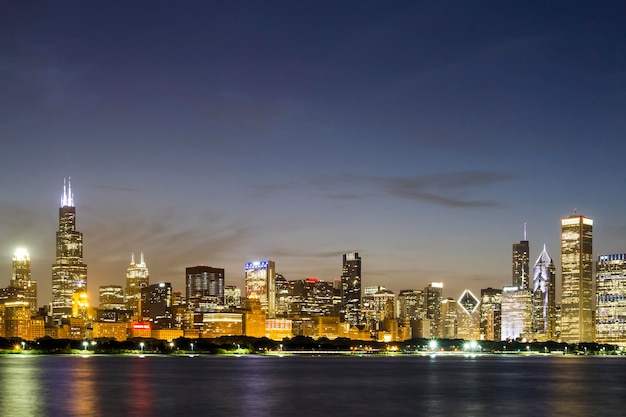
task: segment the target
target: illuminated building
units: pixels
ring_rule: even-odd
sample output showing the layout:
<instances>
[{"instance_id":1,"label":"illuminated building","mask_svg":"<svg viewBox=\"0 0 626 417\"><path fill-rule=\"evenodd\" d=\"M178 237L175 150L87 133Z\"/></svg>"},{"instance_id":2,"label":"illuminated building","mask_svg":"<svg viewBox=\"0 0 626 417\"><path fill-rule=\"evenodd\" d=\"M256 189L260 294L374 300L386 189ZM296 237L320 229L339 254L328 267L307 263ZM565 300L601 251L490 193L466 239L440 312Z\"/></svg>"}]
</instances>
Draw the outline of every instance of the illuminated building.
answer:
<instances>
[{"instance_id":1,"label":"illuminated building","mask_svg":"<svg viewBox=\"0 0 626 417\"><path fill-rule=\"evenodd\" d=\"M398 302L398 315L401 320L407 318L410 320L420 319L424 317L424 292L420 290L401 290L399 293L397 298Z\"/></svg>"},{"instance_id":2,"label":"illuminated building","mask_svg":"<svg viewBox=\"0 0 626 417\"><path fill-rule=\"evenodd\" d=\"M476 296L469 290L465 290L457 302L457 337L466 340L478 340L480 337L480 310L479 308L480 302Z\"/></svg>"},{"instance_id":3,"label":"illuminated building","mask_svg":"<svg viewBox=\"0 0 626 417\"><path fill-rule=\"evenodd\" d=\"M147 265L145 264L143 252L141 252L140 258L140 262L136 264L135 260L134 253L131 254L131 261L130 265L127 269L126 280L125 298L126 302L126 308L132 311L132 315L139 316L139 304L141 296L141 290L149 286L149 271Z\"/></svg>"},{"instance_id":4,"label":"illuminated building","mask_svg":"<svg viewBox=\"0 0 626 417\"><path fill-rule=\"evenodd\" d=\"M204 313L203 317L202 338L215 338L223 336L230 336L243 335L243 313L219 312L215 312L211 313Z\"/></svg>"},{"instance_id":5,"label":"illuminated building","mask_svg":"<svg viewBox=\"0 0 626 417\"><path fill-rule=\"evenodd\" d=\"M281 341L285 338L293 338L292 325L292 320L283 318L272 318L266 320L265 327L265 336L272 340Z\"/></svg>"},{"instance_id":6,"label":"illuminated building","mask_svg":"<svg viewBox=\"0 0 626 417\"><path fill-rule=\"evenodd\" d=\"M261 306L267 317L272 318L276 316L276 305L275 262L269 261L245 263L245 282L246 298L252 298L256 299L260 302Z\"/></svg>"},{"instance_id":7,"label":"illuminated building","mask_svg":"<svg viewBox=\"0 0 626 417\"><path fill-rule=\"evenodd\" d=\"M108 322L98 321L93 323L93 339L102 338L112 338L118 341L123 341L127 340L127 322Z\"/></svg>"},{"instance_id":8,"label":"illuminated building","mask_svg":"<svg viewBox=\"0 0 626 417\"><path fill-rule=\"evenodd\" d=\"M529 243L526 237L526 223L524 223L524 239L517 244L513 244L512 280L512 286L516 286L523 289L529 289L530 285L529 281L530 277L529 262Z\"/></svg>"},{"instance_id":9,"label":"illuminated building","mask_svg":"<svg viewBox=\"0 0 626 417\"><path fill-rule=\"evenodd\" d=\"M169 328L173 327L172 312L172 287L170 283L161 282L161 283L154 284L142 289L141 294L142 317L147 317L152 324L151 328Z\"/></svg>"},{"instance_id":10,"label":"illuminated building","mask_svg":"<svg viewBox=\"0 0 626 417\"><path fill-rule=\"evenodd\" d=\"M116 285L108 285L104 286L99 286L99 309L122 310L126 308L126 303L124 291L122 286Z\"/></svg>"},{"instance_id":11,"label":"illuminated building","mask_svg":"<svg viewBox=\"0 0 626 417\"><path fill-rule=\"evenodd\" d=\"M293 282L287 281L285 277L280 274L276 274L275 282L276 288L276 317L283 317L291 314L290 309L293 303Z\"/></svg>"},{"instance_id":12,"label":"illuminated building","mask_svg":"<svg viewBox=\"0 0 626 417\"><path fill-rule=\"evenodd\" d=\"M443 288L443 283L437 282L432 282L424 290L424 297L426 318L430 321L430 337L435 338L442 337L443 332L442 323L442 310Z\"/></svg>"},{"instance_id":13,"label":"illuminated building","mask_svg":"<svg viewBox=\"0 0 626 417\"><path fill-rule=\"evenodd\" d=\"M481 335L481 339L492 341L497 341L501 340L501 308L502 290L489 287L481 290L480 319Z\"/></svg>"},{"instance_id":14,"label":"illuminated building","mask_svg":"<svg viewBox=\"0 0 626 417\"><path fill-rule=\"evenodd\" d=\"M200 265L186 268L186 295L187 309L198 312L215 311L216 307L224 305L224 292L225 270L222 268L215 268L208 266Z\"/></svg>"},{"instance_id":15,"label":"illuminated building","mask_svg":"<svg viewBox=\"0 0 626 417\"><path fill-rule=\"evenodd\" d=\"M251 297L246 299L246 309L244 313L244 335L252 337L265 337L265 330L267 317L259 300L255 298L256 294L252 293Z\"/></svg>"},{"instance_id":16,"label":"illuminated building","mask_svg":"<svg viewBox=\"0 0 626 417\"><path fill-rule=\"evenodd\" d=\"M4 316L5 334L7 338L21 338L27 340L32 340L31 335L31 313L29 307L29 302L25 301L13 301L4 303Z\"/></svg>"},{"instance_id":17,"label":"illuminated building","mask_svg":"<svg viewBox=\"0 0 626 417\"><path fill-rule=\"evenodd\" d=\"M576 214L561 220L561 272L562 282L561 305L561 341L569 343L593 342L593 335L592 307L593 297L592 288L593 278L592 274L593 260L592 248L593 234L593 220Z\"/></svg>"},{"instance_id":18,"label":"illuminated building","mask_svg":"<svg viewBox=\"0 0 626 417\"><path fill-rule=\"evenodd\" d=\"M70 181L64 184L62 200L59 210L59 229L56 233L56 261L52 268L52 317L58 321L71 316L74 293L78 290L87 289L87 267L83 260L83 234L76 230L76 215Z\"/></svg>"},{"instance_id":19,"label":"illuminated building","mask_svg":"<svg viewBox=\"0 0 626 417\"><path fill-rule=\"evenodd\" d=\"M552 259L548 254L545 245L543 250L534 265L533 270L532 299L532 328L533 338L540 341L546 341L555 340L556 317L555 306L556 301L555 294L555 268Z\"/></svg>"},{"instance_id":20,"label":"illuminated building","mask_svg":"<svg viewBox=\"0 0 626 417\"><path fill-rule=\"evenodd\" d=\"M529 290L521 289L516 286L505 286L502 291L501 308L501 336L502 340L524 338L529 337L531 333L532 305L531 301L532 295Z\"/></svg>"},{"instance_id":21,"label":"illuminated building","mask_svg":"<svg viewBox=\"0 0 626 417\"><path fill-rule=\"evenodd\" d=\"M37 313L37 281L31 279L31 261L28 252L24 248L19 248L15 250L12 262L12 275L10 283L10 287L19 289L21 298L29 303L29 308L33 316Z\"/></svg>"},{"instance_id":22,"label":"illuminated building","mask_svg":"<svg viewBox=\"0 0 626 417\"><path fill-rule=\"evenodd\" d=\"M596 343L603 343L618 344L622 346L626 346L626 254L622 253L621 254L599 255L596 267Z\"/></svg>"},{"instance_id":23,"label":"illuminated building","mask_svg":"<svg viewBox=\"0 0 626 417\"><path fill-rule=\"evenodd\" d=\"M129 335L131 339L136 337L143 338L151 338L151 327L150 322L140 321L130 323L129 331Z\"/></svg>"},{"instance_id":24,"label":"illuminated building","mask_svg":"<svg viewBox=\"0 0 626 417\"><path fill-rule=\"evenodd\" d=\"M439 337L446 339L457 339L457 328L458 324L457 317L458 304L454 299L449 298L441 300L441 332Z\"/></svg>"},{"instance_id":25,"label":"illuminated building","mask_svg":"<svg viewBox=\"0 0 626 417\"><path fill-rule=\"evenodd\" d=\"M151 329L151 336L153 339L162 340L169 342L184 336L184 332L182 329L170 328L164 328L160 329Z\"/></svg>"},{"instance_id":26,"label":"illuminated building","mask_svg":"<svg viewBox=\"0 0 626 417\"><path fill-rule=\"evenodd\" d=\"M76 318L77 317L82 319L86 321L90 319L88 298L88 294L86 288L79 288L74 292L72 306L72 317Z\"/></svg>"},{"instance_id":27,"label":"illuminated building","mask_svg":"<svg viewBox=\"0 0 626 417\"><path fill-rule=\"evenodd\" d=\"M387 330L384 326L384 321L387 319L395 319L395 302L396 304L395 294L391 291L382 286L374 287L369 286L365 288L367 291L362 300L362 310L365 321L365 323L370 330L382 331ZM371 292L372 288L374 288L376 292Z\"/></svg>"},{"instance_id":28,"label":"illuminated building","mask_svg":"<svg viewBox=\"0 0 626 417\"><path fill-rule=\"evenodd\" d=\"M236 309L241 307L241 289L235 286L224 286L224 305L229 308Z\"/></svg>"},{"instance_id":29,"label":"illuminated building","mask_svg":"<svg viewBox=\"0 0 626 417\"><path fill-rule=\"evenodd\" d=\"M290 316L317 316L321 315L325 316L338 314L334 301L335 288L333 282L326 282L317 278L308 278L301 280L287 281L281 285L281 297L278 298ZM283 287L287 289L287 293L285 295Z\"/></svg>"},{"instance_id":30,"label":"illuminated building","mask_svg":"<svg viewBox=\"0 0 626 417\"><path fill-rule=\"evenodd\" d=\"M342 288L341 295L342 301L341 308L344 321L348 322L352 325L359 324L359 317L361 309L361 300L362 296L361 285L362 280L361 271L361 258L357 252L352 252L343 255L343 264L341 280Z\"/></svg>"}]
</instances>

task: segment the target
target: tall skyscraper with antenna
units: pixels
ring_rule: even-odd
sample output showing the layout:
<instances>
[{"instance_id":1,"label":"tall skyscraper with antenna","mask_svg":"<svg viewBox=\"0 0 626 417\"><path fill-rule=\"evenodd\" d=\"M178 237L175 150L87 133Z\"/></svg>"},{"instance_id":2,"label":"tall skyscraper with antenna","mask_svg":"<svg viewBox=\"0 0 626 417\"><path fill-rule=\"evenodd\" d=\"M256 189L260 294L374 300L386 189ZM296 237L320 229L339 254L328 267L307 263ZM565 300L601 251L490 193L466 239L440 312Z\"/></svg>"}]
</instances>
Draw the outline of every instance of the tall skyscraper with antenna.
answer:
<instances>
[{"instance_id":1,"label":"tall skyscraper with antenna","mask_svg":"<svg viewBox=\"0 0 626 417\"><path fill-rule=\"evenodd\" d=\"M75 292L87 290L87 267L83 260L83 234L76 230L76 213L70 179L64 181L63 193L59 210L59 228L56 234L56 261L52 267L52 315L55 320L59 321L72 315L72 307Z\"/></svg>"},{"instance_id":2,"label":"tall skyscraper with antenna","mask_svg":"<svg viewBox=\"0 0 626 417\"><path fill-rule=\"evenodd\" d=\"M138 316L141 312L139 309L139 305L141 298L141 289L149 287L149 271L147 265L145 264L143 251L140 255L140 262L136 264L134 253L131 253L131 261L130 265L127 269L126 280L126 286L125 297L127 309L131 310L134 316Z\"/></svg>"},{"instance_id":3,"label":"tall skyscraper with antenna","mask_svg":"<svg viewBox=\"0 0 626 417\"><path fill-rule=\"evenodd\" d=\"M527 239L526 223L524 223L524 233L523 240L513 245L512 276L512 285L522 289L530 289L529 248L529 242Z\"/></svg>"}]
</instances>

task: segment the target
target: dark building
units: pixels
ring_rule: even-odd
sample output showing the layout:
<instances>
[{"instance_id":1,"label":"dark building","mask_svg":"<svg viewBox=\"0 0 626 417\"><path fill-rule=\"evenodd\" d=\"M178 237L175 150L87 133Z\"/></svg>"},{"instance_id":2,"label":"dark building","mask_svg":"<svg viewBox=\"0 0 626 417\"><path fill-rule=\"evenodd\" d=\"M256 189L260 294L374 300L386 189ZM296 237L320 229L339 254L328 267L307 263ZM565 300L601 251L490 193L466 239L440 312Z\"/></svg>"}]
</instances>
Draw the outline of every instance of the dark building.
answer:
<instances>
[{"instance_id":1,"label":"dark building","mask_svg":"<svg viewBox=\"0 0 626 417\"><path fill-rule=\"evenodd\" d=\"M524 224L524 239L517 244L513 244L512 259L512 285L522 289L530 290L530 281L529 256L529 243L526 239L526 224Z\"/></svg>"},{"instance_id":2,"label":"dark building","mask_svg":"<svg viewBox=\"0 0 626 417\"><path fill-rule=\"evenodd\" d=\"M359 319L361 307L362 290L361 265L361 258L356 252L352 252L343 255L343 267L341 279L342 287L342 312L343 320L353 325L359 324Z\"/></svg>"},{"instance_id":3,"label":"dark building","mask_svg":"<svg viewBox=\"0 0 626 417\"><path fill-rule=\"evenodd\" d=\"M153 324L153 328L169 328L173 327L172 302L173 297L171 283L163 283L153 284L141 290L141 299L142 317L148 317Z\"/></svg>"},{"instance_id":4,"label":"dark building","mask_svg":"<svg viewBox=\"0 0 626 417\"><path fill-rule=\"evenodd\" d=\"M64 186L61 206L59 210L59 229L56 233L56 261L52 268L52 316L57 321L71 316L75 292L87 290L87 267L83 260L83 234L76 230L76 214L70 180Z\"/></svg>"},{"instance_id":5,"label":"dark building","mask_svg":"<svg viewBox=\"0 0 626 417\"><path fill-rule=\"evenodd\" d=\"M223 268L215 268L202 265L198 266L186 268L186 300L188 310L197 311L205 311L214 310L216 306L220 306L224 305L224 281L225 273Z\"/></svg>"}]
</instances>

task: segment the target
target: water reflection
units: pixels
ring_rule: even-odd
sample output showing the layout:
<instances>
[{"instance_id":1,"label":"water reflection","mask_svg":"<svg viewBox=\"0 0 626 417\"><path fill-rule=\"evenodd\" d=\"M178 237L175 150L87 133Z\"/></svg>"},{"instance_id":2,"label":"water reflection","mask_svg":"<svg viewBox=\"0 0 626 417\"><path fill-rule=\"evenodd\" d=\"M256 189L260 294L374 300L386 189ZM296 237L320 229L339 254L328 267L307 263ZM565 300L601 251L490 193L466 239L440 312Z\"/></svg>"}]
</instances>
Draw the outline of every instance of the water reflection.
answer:
<instances>
[{"instance_id":1,"label":"water reflection","mask_svg":"<svg viewBox=\"0 0 626 417\"><path fill-rule=\"evenodd\" d=\"M12 355L0 358L0 413L4 414L8 410L10 410L10 414L16 416L35 416L44 415L44 408L45 404L42 401L40 375L40 369L37 362L37 358L23 355Z\"/></svg>"},{"instance_id":2,"label":"water reflection","mask_svg":"<svg viewBox=\"0 0 626 417\"><path fill-rule=\"evenodd\" d=\"M151 382L154 378L158 381L159 375L151 372L155 365L154 361L147 358L138 357L129 359L130 364L127 372L129 380L128 392L126 394L126 404L128 415L136 417L147 417L155 415L153 408L154 400L152 396L152 387Z\"/></svg>"},{"instance_id":3,"label":"water reflection","mask_svg":"<svg viewBox=\"0 0 626 417\"><path fill-rule=\"evenodd\" d=\"M75 358L67 363L72 367L68 380L71 399L68 405L74 416L100 416L99 398L96 385L97 369L92 357L87 356L82 358Z\"/></svg>"}]
</instances>

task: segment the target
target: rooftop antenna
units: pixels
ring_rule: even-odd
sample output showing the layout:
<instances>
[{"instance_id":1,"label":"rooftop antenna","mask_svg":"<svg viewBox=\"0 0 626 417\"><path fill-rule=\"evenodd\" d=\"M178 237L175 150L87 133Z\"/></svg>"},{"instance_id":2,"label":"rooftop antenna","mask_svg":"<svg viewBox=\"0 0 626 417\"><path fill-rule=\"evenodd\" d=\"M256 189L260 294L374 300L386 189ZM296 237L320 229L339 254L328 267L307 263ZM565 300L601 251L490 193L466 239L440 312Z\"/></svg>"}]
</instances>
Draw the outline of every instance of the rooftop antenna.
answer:
<instances>
[{"instance_id":1,"label":"rooftop antenna","mask_svg":"<svg viewBox=\"0 0 626 417\"><path fill-rule=\"evenodd\" d=\"M577 208L574 208L574 214L577 214Z\"/></svg>"},{"instance_id":2,"label":"rooftop antenna","mask_svg":"<svg viewBox=\"0 0 626 417\"><path fill-rule=\"evenodd\" d=\"M134 253L135 252L131 252L131 264L135 264Z\"/></svg>"},{"instance_id":3,"label":"rooftop antenna","mask_svg":"<svg viewBox=\"0 0 626 417\"><path fill-rule=\"evenodd\" d=\"M140 258L140 262L143 266L144 262L144 254L142 250L141 253Z\"/></svg>"},{"instance_id":4,"label":"rooftop antenna","mask_svg":"<svg viewBox=\"0 0 626 417\"><path fill-rule=\"evenodd\" d=\"M528 223L524 222L524 239L522 240L527 241L527 224Z\"/></svg>"}]
</instances>

